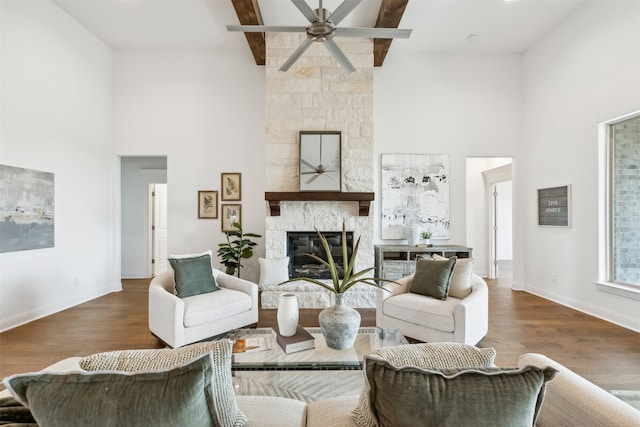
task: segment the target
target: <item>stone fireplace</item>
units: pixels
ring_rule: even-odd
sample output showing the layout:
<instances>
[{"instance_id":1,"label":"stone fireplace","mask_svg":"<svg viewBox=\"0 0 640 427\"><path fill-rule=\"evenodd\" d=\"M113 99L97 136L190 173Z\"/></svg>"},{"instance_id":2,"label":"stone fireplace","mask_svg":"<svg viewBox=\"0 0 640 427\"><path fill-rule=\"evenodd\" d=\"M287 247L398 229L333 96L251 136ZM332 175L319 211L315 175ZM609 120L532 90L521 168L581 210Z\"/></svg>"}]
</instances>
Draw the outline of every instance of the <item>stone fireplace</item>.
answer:
<instances>
[{"instance_id":1,"label":"stone fireplace","mask_svg":"<svg viewBox=\"0 0 640 427\"><path fill-rule=\"evenodd\" d=\"M337 41L356 68L356 72L347 75L321 44L314 44L286 73L277 70L303 40L304 34L266 33L266 39L266 164L265 171L267 192L298 192L299 139L300 131L341 131L342 192L373 192L373 42L369 39L341 39ZM354 239L361 238L355 268L359 270L373 266L374 257L373 242L373 211L361 215L361 206L352 201L330 200L321 201L307 200L279 201L279 216L272 216L267 209L265 229L266 258L279 258L287 256L287 232L312 231L317 230L342 232L343 223ZM331 296L312 298L309 306L327 306L331 301ZM368 299L366 306L375 306L375 298L371 299L373 288L367 287ZM305 285L295 281L295 288ZM278 288L280 294L288 284ZM268 305L277 304L277 298ZM319 286L308 284L318 290ZM263 289L263 308L265 302Z\"/></svg>"}]
</instances>

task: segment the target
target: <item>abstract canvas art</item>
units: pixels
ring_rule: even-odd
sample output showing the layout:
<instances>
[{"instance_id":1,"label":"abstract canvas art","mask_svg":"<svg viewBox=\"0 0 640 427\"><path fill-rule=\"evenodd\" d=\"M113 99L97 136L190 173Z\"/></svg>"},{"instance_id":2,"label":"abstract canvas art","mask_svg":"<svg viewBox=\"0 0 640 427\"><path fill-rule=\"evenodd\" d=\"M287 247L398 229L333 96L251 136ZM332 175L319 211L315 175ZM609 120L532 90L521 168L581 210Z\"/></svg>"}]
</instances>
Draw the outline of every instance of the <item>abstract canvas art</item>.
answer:
<instances>
[{"instance_id":1,"label":"abstract canvas art","mask_svg":"<svg viewBox=\"0 0 640 427\"><path fill-rule=\"evenodd\" d=\"M381 214L381 238L386 239L406 239L406 226L410 224L417 224L421 231L429 231L433 233L431 239L449 239L449 157L445 154L381 154L381 186L382 194L381 201L382 205Z\"/></svg>"},{"instance_id":2,"label":"abstract canvas art","mask_svg":"<svg viewBox=\"0 0 640 427\"><path fill-rule=\"evenodd\" d=\"M52 173L4 165L0 165L0 212L2 216L0 220L0 253L55 247L54 206L54 174Z\"/></svg>"}]
</instances>

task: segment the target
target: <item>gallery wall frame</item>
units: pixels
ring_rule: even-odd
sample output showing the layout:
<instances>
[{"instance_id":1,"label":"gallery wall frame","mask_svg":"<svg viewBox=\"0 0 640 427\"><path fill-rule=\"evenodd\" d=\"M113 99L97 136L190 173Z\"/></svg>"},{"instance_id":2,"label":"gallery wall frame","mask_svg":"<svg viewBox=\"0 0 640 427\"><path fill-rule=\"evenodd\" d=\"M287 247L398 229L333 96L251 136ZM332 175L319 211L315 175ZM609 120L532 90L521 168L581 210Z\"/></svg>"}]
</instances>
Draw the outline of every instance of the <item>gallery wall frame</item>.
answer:
<instances>
[{"instance_id":1,"label":"gallery wall frame","mask_svg":"<svg viewBox=\"0 0 640 427\"><path fill-rule=\"evenodd\" d=\"M538 189L538 225L545 227L571 227L571 185L562 186Z\"/></svg>"},{"instance_id":2,"label":"gallery wall frame","mask_svg":"<svg viewBox=\"0 0 640 427\"><path fill-rule=\"evenodd\" d=\"M326 191L341 192L341 131L301 131L299 143L299 191Z\"/></svg>"},{"instance_id":3,"label":"gallery wall frame","mask_svg":"<svg viewBox=\"0 0 640 427\"><path fill-rule=\"evenodd\" d=\"M233 172L235 173L221 173L221 201L241 201L241 173Z\"/></svg>"},{"instance_id":4,"label":"gallery wall frame","mask_svg":"<svg viewBox=\"0 0 640 427\"><path fill-rule=\"evenodd\" d=\"M202 190L198 192L198 219L218 219L218 191L214 190Z\"/></svg>"},{"instance_id":5,"label":"gallery wall frame","mask_svg":"<svg viewBox=\"0 0 640 427\"><path fill-rule=\"evenodd\" d=\"M221 204L221 231L224 232L237 231L238 229L232 225L236 223L242 224L241 216L241 212L242 206L239 204Z\"/></svg>"},{"instance_id":6,"label":"gallery wall frame","mask_svg":"<svg viewBox=\"0 0 640 427\"><path fill-rule=\"evenodd\" d=\"M0 165L0 210L2 223L0 227L0 253L39 249L55 247L55 173L4 165Z\"/></svg>"},{"instance_id":7,"label":"gallery wall frame","mask_svg":"<svg viewBox=\"0 0 640 427\"><path fill-rule=\"evenodd\" d=\"M448 154L381 154L381 239L407 239L406 231L409 224L415 224L422 231L432 231L431 239L449 239L450 234L449 189L450 191L449 160Z\"/></svg>"}]
</instances>

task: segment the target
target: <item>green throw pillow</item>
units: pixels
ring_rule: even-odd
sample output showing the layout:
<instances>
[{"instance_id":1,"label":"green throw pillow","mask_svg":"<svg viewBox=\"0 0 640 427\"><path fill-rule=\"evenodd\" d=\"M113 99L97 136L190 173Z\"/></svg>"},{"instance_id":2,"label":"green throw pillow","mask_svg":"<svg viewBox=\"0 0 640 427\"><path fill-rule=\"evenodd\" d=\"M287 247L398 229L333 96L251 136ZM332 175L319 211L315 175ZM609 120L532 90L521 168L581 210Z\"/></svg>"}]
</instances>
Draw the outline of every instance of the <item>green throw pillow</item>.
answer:
<instances>
[{"instance_id":1,"label":"green throw pillow","mask_svg":"<svg viewBox=\"0 0 640 427\"><path fill-rule=\"evenodd\" d=\"M216 284L211 265L211 251L200 255L188 256L173 256L168 259L171 266L174 271L174 276L176 292L178 297L183 298L219 290Z\"/></svg>"},{"instance_id":2,"label":"green throw pillow","mask_svg":"<svg viewBox=\"0 0 640 427\"><path fill-rule=\"evenodd\" d=\"M514 369L487 368L431 369L408 366L398 367L384 360L365 356L364 364L365 376L365 388L370 400L372 416L379 427L432 426L445 427L452 426L487 426L496 427L533 426L543 401L545 385L558 372L552 368L541 368L530 366Z\"/></svg>"},{"instance_id":3,"label":"green throw pillow","mask_svg":"<svg viewBox=\"0 0 640 427\"><path fill-rule=\"evenodd\" d=\"M238 410L225 412L224 404L216 400L216 389L220 386L212 380L216 368L211 355L207 354L184 365L164 370L134 373L114 372L31 373L11 376L3 381L19 402L30 409L37 423L42 426L84 427L89 426L121 426L140 427L153 425L170 427L179 426L222 426L229 427L246 425L247 418Z\"/></svg>"},{"instance_id":4,"label":"green throw pillow","mask_svg":"<svg viewBox=\"0 0 640 427\"><path fill-rule=\"evenodd\" d=\"M409 292L432 297L438 299L445 300L448 294L450 283L451 275L456 262L456 257L452 257L445 261L437 261L429 259L417 258L416 263L416 270L409 289Z\"/></svg>"},{"instance_id":5,"label":"green throw pillow","mask_svg":"<svg viewBox=\"0 0 640 427\"><path fill-rule=\"evenodd\" d=\"M480 348L463 343L445 342L439 343L429 343L409 344L385 347L375 350L373 355L390 363L395 366L410 366L435 369L442 368L452 368L493 367L496 354L495 348ZM358 404L352 413L353 420L360 427L376 427L376 423L372 418L367 390L363 390L360 396Z\"/></svg>"}]
</instances>

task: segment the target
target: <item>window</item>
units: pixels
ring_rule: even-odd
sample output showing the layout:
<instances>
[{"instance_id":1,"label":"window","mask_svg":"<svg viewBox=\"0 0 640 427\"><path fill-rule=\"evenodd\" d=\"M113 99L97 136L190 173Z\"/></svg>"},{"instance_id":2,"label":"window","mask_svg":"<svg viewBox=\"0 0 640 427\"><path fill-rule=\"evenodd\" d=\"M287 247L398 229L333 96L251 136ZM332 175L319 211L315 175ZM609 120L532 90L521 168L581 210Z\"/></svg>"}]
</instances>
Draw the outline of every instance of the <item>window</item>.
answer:
<instances>
[{"instance_id":1,"label":"window","mask_svg":"<svg viewBox=\"0 0 640 427\"><path fill-rule=\"evenodd\" d=\"M603 124L601 135L603 141L604 177L606 183L601 204L604 208L601 223L604 227L602 235L605 248L601 262L601 281L615 285L640 289L640 112L637 112Z\"/></svg>"}]
</instances>

